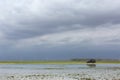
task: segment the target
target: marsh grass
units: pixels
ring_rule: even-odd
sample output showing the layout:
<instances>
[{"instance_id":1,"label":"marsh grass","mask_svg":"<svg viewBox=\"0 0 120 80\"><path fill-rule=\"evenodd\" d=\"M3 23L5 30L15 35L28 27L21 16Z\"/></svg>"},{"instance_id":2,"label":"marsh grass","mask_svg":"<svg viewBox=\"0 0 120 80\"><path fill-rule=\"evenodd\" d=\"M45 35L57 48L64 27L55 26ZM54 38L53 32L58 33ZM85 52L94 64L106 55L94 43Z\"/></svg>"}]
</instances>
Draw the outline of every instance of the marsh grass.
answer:
<instances>
[{"instance_id":1,"label":"marsh grass","mask_svg":"<svg viewBox=\"0 0 120 80\"><path fill-rule=\"evenodd\" d=\"M69 61L64 60L66 61L60 60L62 61L0 61L0 64L86 64L86 61L71 61L67 60ZM97 61L96 65L97 64L120 64L120 61Z\"/></svg>"}]
</instances>

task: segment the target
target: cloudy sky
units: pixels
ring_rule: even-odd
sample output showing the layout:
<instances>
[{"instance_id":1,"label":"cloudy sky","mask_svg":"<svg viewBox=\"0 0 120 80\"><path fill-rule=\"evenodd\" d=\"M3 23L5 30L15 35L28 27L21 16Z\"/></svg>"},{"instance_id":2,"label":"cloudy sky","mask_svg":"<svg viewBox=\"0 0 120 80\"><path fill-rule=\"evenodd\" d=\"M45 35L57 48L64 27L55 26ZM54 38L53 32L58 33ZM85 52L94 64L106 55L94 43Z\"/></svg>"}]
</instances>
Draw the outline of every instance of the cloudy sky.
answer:
<instances>
[{"instance_id":1,"label":"cloudy sky","mask_svg":"<svg viewBox=\"0 0 120 80\"><path fill-rule=\"evenodd\" d=\"M83 58L103 58L120 59L120 0L67 0L0 0L0 60L51 60L62 59Z\"/></svg>"}]
</instances>

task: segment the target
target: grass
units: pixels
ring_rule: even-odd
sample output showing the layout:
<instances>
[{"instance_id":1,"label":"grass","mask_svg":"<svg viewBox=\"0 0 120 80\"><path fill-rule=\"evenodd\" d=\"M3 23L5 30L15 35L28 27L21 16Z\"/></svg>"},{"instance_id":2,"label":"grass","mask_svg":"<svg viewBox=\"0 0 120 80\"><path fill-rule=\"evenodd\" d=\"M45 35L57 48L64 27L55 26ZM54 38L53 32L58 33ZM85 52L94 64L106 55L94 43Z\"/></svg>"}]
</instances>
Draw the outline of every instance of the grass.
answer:
<instances>
[{"instance_id":1,"label":"grass","mask_svg":"<svg viewBox=\"0 0 120 80\"><path fill-rule=\"evenodd\" d=\"M86 64L86 61L0 61L0 64ZM97 61L96 65L97 64L120 64L120 61Z\"/></svg>"},{"instance_id":2,"label":"grass","mask_svg":"<svg viewBox=\"0 0 120 80\"><path fill-rule=\"evenodd\" d=\"M0 61L0 64L82 64L84 62L72 61Z\"/></svg>"}]
</instances>

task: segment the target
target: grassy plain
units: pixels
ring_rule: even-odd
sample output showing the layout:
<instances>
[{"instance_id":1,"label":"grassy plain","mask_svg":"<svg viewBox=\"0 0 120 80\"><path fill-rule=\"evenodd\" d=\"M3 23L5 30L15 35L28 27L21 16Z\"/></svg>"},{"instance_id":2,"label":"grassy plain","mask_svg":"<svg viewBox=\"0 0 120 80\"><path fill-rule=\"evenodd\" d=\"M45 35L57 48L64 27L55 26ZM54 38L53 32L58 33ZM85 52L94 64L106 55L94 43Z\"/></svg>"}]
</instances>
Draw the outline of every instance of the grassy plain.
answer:
<instances>
[{"instance_id":1,"label":"grassy plain","mask_svg":"<svg viewBox=\"0 0 120 80\"><path fill-rule=\"evenodd\" d=\"M60 60L62 61L0 61L0 64L86 64L86 61L66 61ZM97 61L96 64L120 64L120 61Z\"/></svg>"}]
</instances>

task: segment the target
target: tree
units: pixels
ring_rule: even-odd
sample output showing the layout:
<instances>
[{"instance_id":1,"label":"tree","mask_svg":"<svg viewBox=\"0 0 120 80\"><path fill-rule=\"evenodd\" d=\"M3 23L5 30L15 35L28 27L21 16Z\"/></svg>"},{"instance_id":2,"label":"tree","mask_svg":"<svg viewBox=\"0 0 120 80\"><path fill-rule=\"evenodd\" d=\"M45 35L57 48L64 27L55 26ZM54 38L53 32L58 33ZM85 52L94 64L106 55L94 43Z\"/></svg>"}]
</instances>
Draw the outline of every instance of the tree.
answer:
<instances>
[{"instance_id":1,"label":"tree","mask_svg":"<svg viewBox=\"0 0 120 80\"><path fill-rule=\"evenodd\" d=\"M96 63L96 60L95 59L91 59L86 62L88 63Z\"/></svg>"}]
</instances>

